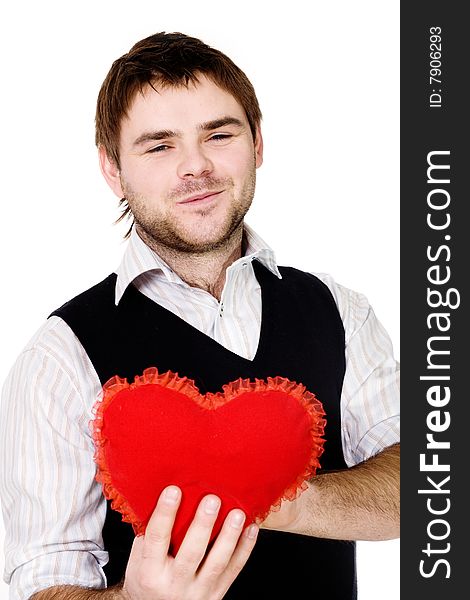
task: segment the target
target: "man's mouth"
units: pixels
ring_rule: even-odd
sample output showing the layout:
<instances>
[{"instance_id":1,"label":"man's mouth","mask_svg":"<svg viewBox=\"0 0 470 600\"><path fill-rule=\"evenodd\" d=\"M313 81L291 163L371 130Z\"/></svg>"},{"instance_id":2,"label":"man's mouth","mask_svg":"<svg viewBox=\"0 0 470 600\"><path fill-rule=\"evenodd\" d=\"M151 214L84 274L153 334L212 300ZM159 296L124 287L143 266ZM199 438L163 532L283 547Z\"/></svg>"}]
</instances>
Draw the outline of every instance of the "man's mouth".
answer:
<instances>
[{"instance_id":1,"label":"man's mouth","mask_svg":"<svg viewBox=\"0 0 470 600\"><path fill-rule=\"evenodd\" d=\"M208 191L195 195L189 197L183 200L178 202L177 204L184 204L201 203L208 202L212 200L217 196L222 193L223 190L219 191L211 192L213 191Z\"/></svg>"}]
</instances>

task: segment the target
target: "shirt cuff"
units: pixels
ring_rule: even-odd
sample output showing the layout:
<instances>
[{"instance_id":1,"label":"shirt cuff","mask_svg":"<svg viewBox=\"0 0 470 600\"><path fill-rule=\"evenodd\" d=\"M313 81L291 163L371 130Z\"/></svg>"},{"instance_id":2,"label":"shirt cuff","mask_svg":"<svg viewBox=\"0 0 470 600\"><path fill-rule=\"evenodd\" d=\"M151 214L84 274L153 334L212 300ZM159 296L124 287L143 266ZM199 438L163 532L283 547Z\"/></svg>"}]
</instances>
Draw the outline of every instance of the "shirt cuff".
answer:
<instances>
[{"instance_id":1,"label":"shirt cuff","mask_svg":"<svg viewBox=\"0 0 470 600\"><path fill-rule=\"evenodd\" d=\"M107 586L106 577L100 564L106 564L108 557L107 553L103 551L94 553L79 551L64 551L55 553L45 554L23 564L14 571L9 582L9 600L28 600L33 594L50 587L61 585L71 585L95 589L102 589Z\"/></svg>"},{"instance_id":2,"label":"shirt cuff","mask_svg":"<svg viewBox=\"0 0 470 600\"><path fill-rule=\"evenodd\" d=\"M400 415L390 417L377 424L370 430L364 436L360 441L357 447L355 454L358 462L362 462L367 459L379 453L387 447L400 442Z\"/></svg>"}]
</instances>

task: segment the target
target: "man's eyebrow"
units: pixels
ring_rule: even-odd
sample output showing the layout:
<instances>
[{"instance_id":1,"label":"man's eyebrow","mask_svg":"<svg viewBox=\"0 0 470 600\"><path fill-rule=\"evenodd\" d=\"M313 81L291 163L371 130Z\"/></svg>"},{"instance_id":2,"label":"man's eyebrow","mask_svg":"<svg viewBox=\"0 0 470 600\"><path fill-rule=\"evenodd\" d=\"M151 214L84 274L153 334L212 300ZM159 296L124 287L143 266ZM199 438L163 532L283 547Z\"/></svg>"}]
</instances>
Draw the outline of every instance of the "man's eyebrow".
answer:
<instances>
[{"instance_id":1,"label":"man's eyebrow","mask_svg":"<svg viewBox=\"0 0 470 600\"><path fill-rule=\"evenodd\" d=\"M240 127L244 126L243 122L239 119L234 117L229 116L225 116L220 118L205 122L200 124L197 128L203 131L208 131L217 129L223 127L227 125L234 125Z\"/></svg>"},{"instance_id":2,"label":"man's eyebrow","mask_svg":"<svg viewBox=\"0 0 470 600\"><path fill-rule=\"evenodd\" d=\"M150 141L158 141L164 139L172 138L177 137L181 137L181 132L170 130L159 130L157 131L149 131L142 134L134 141L133 145L136 146L143 144Z\"/></svg>"}]
</instances>

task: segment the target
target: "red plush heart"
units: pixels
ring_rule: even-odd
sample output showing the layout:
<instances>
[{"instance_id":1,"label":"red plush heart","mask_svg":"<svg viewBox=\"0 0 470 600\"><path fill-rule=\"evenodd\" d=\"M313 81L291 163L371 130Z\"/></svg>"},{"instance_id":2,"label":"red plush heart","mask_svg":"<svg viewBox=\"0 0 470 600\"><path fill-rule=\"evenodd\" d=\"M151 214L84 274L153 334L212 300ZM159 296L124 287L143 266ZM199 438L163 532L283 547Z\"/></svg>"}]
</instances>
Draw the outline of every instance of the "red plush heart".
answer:
<instances>
[{"instance_id":1,"label":"red plush heart","mask_svg":"<svg viewBox=\"0 0 470 600\"><path fill-rule=\"evenodd\" d=\"M105 496L112 501L112 507L122 513L124 521L132 523L135 533L143 534L162 489L171 483L182 488L182 500L173 529L171 552L176 554L201 499L209 492L221 498L222 504L212 535L214 539L229 511L234 508L241 508L247 515L246 524L262 520L285 499L292 500L307 487L305 481L315 474L323 450L324 412L321 403L304 386L280 377L251 381L241 379L223 386L223 393L201 395L194 382L171 372L161 374L154 368L149 368L132 384L116 376L104 385L102 398L96 405L92 431L96 447L95 460L98 466L97 479L102 483Z\"/></svg>"}]
</instances>

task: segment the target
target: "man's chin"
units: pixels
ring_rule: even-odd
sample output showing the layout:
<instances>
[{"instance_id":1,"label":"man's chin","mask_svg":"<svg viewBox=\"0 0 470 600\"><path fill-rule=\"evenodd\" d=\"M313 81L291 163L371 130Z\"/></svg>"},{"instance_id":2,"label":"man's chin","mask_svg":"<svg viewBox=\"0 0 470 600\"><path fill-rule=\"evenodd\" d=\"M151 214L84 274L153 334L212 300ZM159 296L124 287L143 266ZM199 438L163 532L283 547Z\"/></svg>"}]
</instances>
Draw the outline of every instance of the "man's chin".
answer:
<instances>
[{"instance_id":1,"label":"man's chin","mask_svg":"<svg viewBox=\"0 0 470 600\"><path fill-rule=\"evenodd\" d=\"M243 215L239 215L227 222L198 223L189 224L164 221L148 223L136 221L144 239L152 247L165 247L169 250L183 253L202 254L222 249L231 245L234 238L243 226Z\"/></svg>"},{"instance_id":2,"label":"man's chin","mask_svg":"<svg viewBox=\"0 0 470 600\"><path fill-rule=\"evenodd\" d=\"M215 224L209 228L198 227L173 232L172 241L173 248L181 251L200 254L209 252L223 248L231 244L233 237L242 225L243 219L237 222Z\"/></svg>"},{"instance_id":3,"label":"man's chin","mask_svg":"<svg viewBox=\"0 0 470 600\"><path fill-rule=\"evenodd\" d=\"M221 238L198 238L174 239L172 245L173 249L193 254L203 254L222 248L227 245L228 241L226 237Z\"/></svg>"},{"instance_id":4,"label":"man's chin","mask_svg":"<svg viewBox=\"0 0 470 600\"><path fill-rule=\"evenodd\" d=\"M143 227L140 224L138 231L145 242L156 250L163 247L169 250L185 253L200 254L206 253L226 245L230 236L222 235L214 235L214 232L210 235L196 235L186 231L183 232L173 228L165 228L164 226L154 227Z\"/></svg>"}]
</instances>

